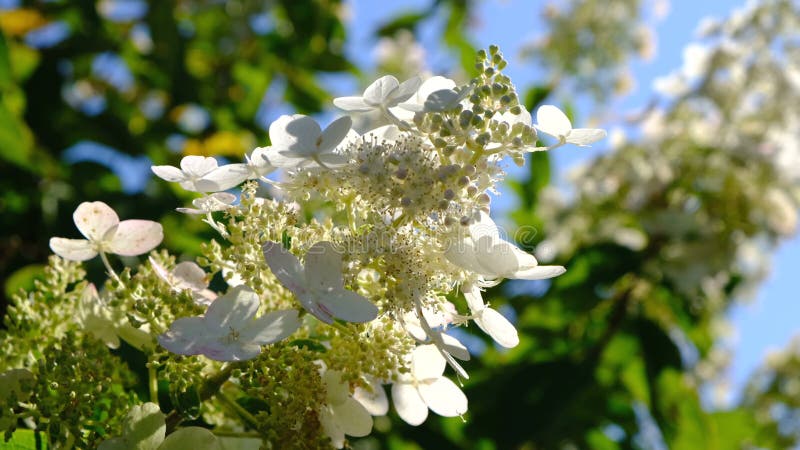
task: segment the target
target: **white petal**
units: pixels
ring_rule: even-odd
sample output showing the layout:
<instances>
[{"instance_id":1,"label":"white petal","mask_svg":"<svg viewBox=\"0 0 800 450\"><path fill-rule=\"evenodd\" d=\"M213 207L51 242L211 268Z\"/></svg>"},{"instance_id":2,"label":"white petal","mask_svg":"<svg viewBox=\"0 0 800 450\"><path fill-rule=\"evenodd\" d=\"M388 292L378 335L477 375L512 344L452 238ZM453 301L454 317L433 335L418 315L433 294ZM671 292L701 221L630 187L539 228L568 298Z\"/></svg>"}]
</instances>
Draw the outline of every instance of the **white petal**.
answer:
<instances>
[{"instance_id":1,"label":"white petal","mask_svg":"<svg viewBox=\"0 0 800 450\"><path fill-rule=\"evenodd\" d=\"M572 129L568 135L566 141L575 145L584 146L594 143L605 138L607 134L605 130L601 129L595 129L580 128L576 129Z\"/></svg>"},{"instance_id":2,"label":"white petal","mask_svg":"<svg viewBox=\"0 0 800 450\"><path fill-rule=\"evenodd\" d=\"M202 268L192 261L185 261L176 265L172 272L173 277L176 278L178 282L176 287L183 289L202 290L208 286L207 274Z\"/></svg>"},{"instance_id":3,"label":"white petal","mask_svg":"<svg viewBox=\"0 0 800 450\"><path fill-rule=\"evenodd\" d=\"M337 107L345 111L352 112L364 112L371 111L375 107L370 105L365 102L363 97L359 96L348 96L346 97L338 97L333 100L333 104Z\"/></svg>"},{"instance_id":4,"label":"white petal","mask_svg":"<svg viewBox=\"0 0 800 450\"><path fill-rule=\"evenodd\" d=\"M273 147L268 147L263 154L263 156L271 166L278 168L291 169L297 167L302 162L306 160L304 158L293 156L293 152L289 152Z\"/></svg>"},{"instance_id":5,"label":"white petal","mask_svg":"<svg viewBox=\"0 0 800 450\"><path fill-rule=\"evenodd\" d=\"M205 428L192 426L193 427L182 427L177 429L168 436L158 448L158 450L180 450L185 449L208 450L224 450L220 441L212 432Z\"/></svg>"},{"instance_id":6,"label":"white petal","mask_svg":"<svg viewBox=\"0 0 800 450\"><path fill-rule=\"evenodd\" d=\"M551 278L558 276L566 272L566 269L562 266L539 266L519 271L508 275L508 278L514 279L535 280Z\"/></svg>"},{"instance_id":7,"label":"white petal","mask_svg":"<svg viewBox=\"0 0 800 450\"><path fill-rule=\"evenodd\" d=\"M111 252L119 255L128 256L133 256L142 254L148 252L160 244L163 239L163 229L160 223L147 220L126 220L119 223L115 233L108 244Z\"/></svg>"},{"instance_id":8,"label":"white petal","mask_svg":"<svg viewBox=\"0 0 800 450\"><path fill-rule=\"evenodd\" d=\"M497 311L491 308L485 308L475 320L475 323L487 334L500 345L507 348L512 348L518 345L519 341L517 330L506 318Z\"/></svg>"},{"instance_id":9,"label":"white petal","mask_svg":"<svg viewBox=\"0 0 800 450\"><path fill-rule=\"evenodd\" d=\"M99 202L84 202L80 204L73 214L74 221L81 234L91 241L98 242L102 241L107 231L119 223L119 218L115 211L106 204L98 201Z\"/></svg>"},{"instance_id":10,"label":"white petal","mask_svg":"<svg viewBox=\"0 0 800 450\"><path fill-rule=\"evenodd\" d=\"M462 98L462 94L452 89L443 89L431 93L426 99L423 105L423 110L429 112L440 112L455 107Z\"/></svg>"},{"instance_id":11,"label":"white petal","mask_svg":"<svg viewBox=\"0 0 800 450\"><path fill-rule=\"evenodd\" d=\"M338 449L343 448L345 437L344 431L339 426L332 410L329 406L323 406L319 414L319 420L325 433L331 440L333 446Z\"/></svg>"},{"instance_id":12,"label":"white petal","mask_svg":"<svg viewBox=\"0 0 800 450\"><path fill-rule=\"evenodd\" d=\"M180 163L180 166L184 173L190 177L201 177L217 168L218 164L215 158L193 155L183 157Z\"/></svg>"},{"instance_id":13,"label":"white petal","mask_svg":"<svg viewBox=\"0 0 800 450\"><path fill-rule=\"evenodd\" d=\"M401 418L410 425L415 426L422 424L428 416L428 407L422 399L418 391L413 385L402 383L395 383L392 387L392 397L395 408Z\"/></svg>"},{"instance_id":14,"label":"white petal","mask_svg":"<svg viewBox=\"0 0 800 450\"><path fill-rule=\"evenodd\" d=\"M211 359L218 361L243 361L255 358L261 353L261 347L256 344L237 341L229 341L223 338L218 338L214 339L208 339L198 344L195 348L197 354L201 354Z\"/></svg>"},{"instance_id":15,"label":"white petal","mask_svg":"<svg viewBox=\"0 0 800 450\"><path fill-rule=\"evenodd\" d=\"M454 337L444 333L442 333L441 338L443 342L444 350L446 351L454 357L464 361L468 361L471 357L467 348L459 341Z\"/></svg>"},{"instance_id":16,"label":"white petal","mask_svg":"<svg viewBox=\"0 0 800 450\"><path fill-rule=\"evenodd\" d=\"M176 167L167 165L160 165L158 166L152 166L151 169L154 174L160 178L170 182L177 182L184 181L186 178L185 174L181 170Z\"/></svg>"},{"instance_id":17,"label":"white petal","mask_svg":"<svg viewBox=\"0 0 800 450\"><path fill-rule=\"evenodd\" d=\"M330 405L338 405L344 403L349 397L349 385L342 381L341 372L334 370L327 370L322 376L322 380L325 385L326 393L326 402Z\"/></svg>"},{"instance_id":18,"label":"white petal","mask_svg":"<svg viewBox=\"0 0 800 450\"><path fill-rule=\"evenodd\" d=\"M516 272L520 268L517 255L514 251L516 247L508 242L493 240L489 236L484 236L476 242L476 249L477 259L482 269L479 273L486 275L505 277L510 273Z\"/></svg>"},{"instance_id":19,"label":"white petal","mask_svg":"<svg viewBox=\"0 0 800 450\"><path fill-rule=\"evenodd\" d=\"M62 258L74 261L85 261L93 258L98 254L94 249L92 245L88 240L80 239L70 239L54 237L50 239L49 244L50 247L53 252Z\"/></svg>"},{"instance_id":20,"label":"white petal","mask_svg":"<svg viewBox=\"0 0 800 450\"><path fill-rule=\"evenodd\" d=\"M494 221L493 221L488 213L481 211L478 220L469 225L469 233L473 240L476 241L484 237L488 237L492 240L501 240L499 228Z\"/></svg>"},{"instance_id":21,"label":"white petal","mask_svg":"<svg viewBox=\"0 0 800 450\"><path fill-rule=\"evenodd\" d=\"M265 314L247 324L241 332L239 337L243 341L251 342L261 345L267 345L284 339L293 333L300 327L301 323L296 310L284 310L282 311L276 311Z\"/></svg>"},{"instance_id":22,"label":"white petal","mask_svg":"<svg viewBox=\"0 0 800 450\"><path fill-rule=\"evenodd\" d=\"M419 76L415 76L401 83L398 87L391 95L390 102L387 103L387 106L393 106L401 102L404 102L413 96L421 86L422 82Z\"/></svg>"},{"instance_id":23,"label":"white petal","mask_svg":"<svg viewBox=\"0 0 800 450\"><path fill-rule=\"evenodd\" d=\"M358 387L354 390L353 398L364 406L364 407L372 416L381 416L387 414L389 406L388 398L384 389L379 381L373 377L368 377L369 383L369 387L367 388Z\"/></svg>"},{"instance_id":24,"label":"white petal","mask_svg":"<svg viewBox=\"0 0 800 450\"><path fill-rule=\"evenodd\" d=\"M377 316L378 312L378 308L366 298L354 292L342 289L343 290L333 290L327 293L321 293L317 292L317 303L322 310L334 317L348 322L363 323L374 320Z\"/></svg>"},{"instance_id":25,"label":"white petal","mask_svg":"<svg viewBox=\"0 0 800 450\"><path fill-rule=\"evenodd\" d=\"M441 76L434 76L424 81L420 86L417 94L419 99L424 102L431 93L441 90L452 90L456 87L456 83L451 79Z\"/></svg>"},{"instance_id":26,"label":"white petal","mask_svg":"<svg viewBox=\"0 0 800 450\"><path fill-rule=\"evenodd\" d=\"M540 131L558 138L566 137L572 128L572 126L566 115L559 109L552 105L542 105L537 111L536 116L537 124L536 126Z\"/></svg>"},{"instance_id":27,"label":"white petal","mask_svg":"<svg viewBox=\"0 0 800 450\"><path fill-rule=\"evenodd\" d=\"M361 437L369 435L372 429L373 422L370 414L361 404L352 398L348 398L345 402L337 405L332 405L335 420L340 428L348 435L357 437Z\"/></svg>"},{"instance_id":28,"label":"white petal","mask_svg":"<svg viewBox=\"0 0 800 450\"><path fill-rule=\"evenodd\" d=\"M336 148L348 134L352 126L352 119L348 116L343 116L332 122L322 133L318 148L318 153L326 153Z\"/></svg>"},{"instance_id":29,"label":"white petal","mask_svg":"<svg viewBox=\"0 0 800 450\"><path fill-rule=\"evenodd\" d=\"M389 74L380 78L368 86L364 92L363 97L366 104L374 106L378 106L384 103L399 86L398 80Z\"/></svg>"},{"instance_id":30,"label":"white petal","mask_svg":"<svg viewBox=\"0 0 800 450\"><path fill-rule=\"evenodd\" d=\"M273 274L277 277L281 284L296 294L306 292L305 284L306 282L303 266L297 257L287 250L279 243L269 241L265 243L262 247L265 259Z\"/></svg>"},{"instance_id":31,"label":"white petal","mask_svg":"<svg viewBox=\"0 0 800 450\"><path fill-rule=\"evenodd\" d=\"M442 376L446 363L445 359L434 344L417 346L412 353L412 364L411 371L414 378L420 381L428 379L435 379Z\"/></svg>"},{"instance_id":32,"label":"white petal","mask_svg":"<svg viewBox=\"0 0 800 450\"><path fill-rule=\"evenodd\" d=\"M166 430L165 416L160 410L159 406L153 403L148 402L143 404L133 406L126 416L123 428L123 434L124 438L128 443L133 445L136 450L155 450L164 441Z\"/></svg>"},{"instance_id":33,"label":"white petal","mask_svg":"<svg viewBox=\"0 0 800 450\"><path fill-rule=\"evenodd\" d=\"M343 285L342 266L342 256L334 247L332 243L327 241L322 241L314 244L307 252L305 256L305 268L306 278L312 289L325 290L331 288L337 289L342 289Z\"/></svg>"},{"instance_id":34,"label":"white petal","mask_svg":"<svg viewBox=\"0 0 800 450\"><path fill-rule=\"evenodd\" d=\"M317 123L313 118L298 114L293 116L284 115L271 124L269 131L270 140L274 149L278 151L288 151L298 156L302 155L304 156L315 152L317 147L317 142L321 134L321 129Z\"/></svg>"},{"instance_id":35,"label":"white petal","mask_svg":"<svg viewBox=\"0 0 800 450\"><path fill-rule=\"evenodd\" d=\"M204 175L202 179L197 181L198 188L205 192L217 192L226 190L234 187L238 185L249 178L250 174L250 170L247 164L238 163L221 166Z\"/></svg>"},{"instance_id":36,"label":"white petal","mask_svg":"<svg viewBox=\"0 0 800 450\"><path fill-rule=\"evenodd\" d=\"M184 317L176 319L170 326L170 329L166 332L158 337L159 343L165 348L171 352L183 355L194 355L199 353L197 347L205 343L208 333L208 329L204 320L200 317Z\"/></svg>"},{"instance_id":37,"label":"white petal","mask_svg":"<svg viewBox=\"0 0 800 450\"><path fill-rule=\"evenodd\" d=\"M481 274L484 270L479 262L475 244L472 239L462 239L449 245L445 250L444 255L450 262L464 269Z\"/></svg>"},{"instance_id":38,"label":"white petal","mask_svg":"<svg viewBox=\"0 0 800 450\"><path fill-rule=\"evenodd\" d=\"M205 314L205 320L207 325L210 330L218 330L223 334L227 334L231 329L240 331L246 327L251 321L260 306L260 302L257 294L244 284L233 288L224 295L217 298L209 307Z\"/></svg>"},{"instance_id":39,"label":"white petal","mask_svg":"<svg viewBox=\"0 0 800 450\"><path fill-rule=\"evenodd\" d=\"M473 283L469 283L462 286L462 290L468 306L470 310L473 314L482 311L485 307L479 287Z\"/></svg>"},{"instance_id":40,"label":"white petal","mask_svg":"<svg viewBox=\"0 0 800 450\"><path fill-rule=\"evenodd\" d=\"M435 413L445 417L453 417L463 415L467 410L468 405L467 398L457 385L447 378L441 377L430 383L423 383L418 386L419 393L426 405Z\"/></svg>"}]
</instances>

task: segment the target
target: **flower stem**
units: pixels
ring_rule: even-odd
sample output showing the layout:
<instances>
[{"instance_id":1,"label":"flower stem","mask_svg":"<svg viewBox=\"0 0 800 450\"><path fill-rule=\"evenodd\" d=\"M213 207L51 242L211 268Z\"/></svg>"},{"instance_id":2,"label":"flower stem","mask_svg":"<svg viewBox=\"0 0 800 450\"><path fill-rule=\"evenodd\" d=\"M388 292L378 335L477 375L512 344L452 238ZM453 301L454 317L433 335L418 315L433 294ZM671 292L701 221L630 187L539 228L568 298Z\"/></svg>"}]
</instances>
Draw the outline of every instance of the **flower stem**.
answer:
<instances>
[{"instance_id":1,"label":"flower stem","mask_svg":"<svg viewBox=\"0 0 800 450\"><path fill-rule=\"evenodd\" d=\"M216 398L239 415L241 419L254 429L258 429L258 422L254 416L248 411L240 405L234 400L229 397L220 391L218 391L215 395Z\"/></svg>"},{"instance_id":2,"label":"flower stem","mask_svg":"<svg viewBox=\"0 0 800 450\"><path fill-rule=\"evenodd\" d=\"M108 273L114 280L120 284L122 284L121 280L117 274L112 267L105 252L100 251L99 254L103 263L105 266Z\"/></svg>"},{"instance_id":3,"label":"flower stem","mask_svg":"<svg viewBox=\"0 0 800 450\"><path fill-rule=\"evenodd\" d=\"M156 369L155 365L153 361L149 361L147 365L148 369L149 383L149 389L150 401L155 404L159 406L158 393L158 382Z\"/></svg>"}]
</instances>

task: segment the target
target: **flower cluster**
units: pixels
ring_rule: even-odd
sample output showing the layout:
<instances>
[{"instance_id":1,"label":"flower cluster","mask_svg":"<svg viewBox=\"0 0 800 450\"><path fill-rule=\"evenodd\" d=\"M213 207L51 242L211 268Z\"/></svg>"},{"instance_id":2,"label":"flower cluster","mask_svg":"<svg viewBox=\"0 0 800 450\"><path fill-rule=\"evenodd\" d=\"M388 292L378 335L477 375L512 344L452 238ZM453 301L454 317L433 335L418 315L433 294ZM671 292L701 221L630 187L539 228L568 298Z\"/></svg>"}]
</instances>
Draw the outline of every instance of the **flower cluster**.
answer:
<instances>
[{"instance_id":1,"label":"flower cluster","mask_svg":"<svg viewBox=\"0 0 800 450\"><path fill-rule=\"evenodd\" d=\"M313 118L301 115L282 116L269 127L271 145L254 150L244 163L221 165L214 159L187 155L178 166L154 166L155 175L203 196L178 211L200 215L221 237L207 244L199 261L178 263L164 254L155 253L135 272L115 273L105 254L138 255L152 250L162 239L160 225L146 221L120 221L109 207L99 202L82 204L75 213L76 225L88 240L52 239L51 248L63 258L81 261L100 254L112 278L100 293L92 286L86 288L83 323L108 346L119 346L118 336L149 356L152 401L158 400L158 379L169 380L173 402L185 418L201 412L206 421L223 429L247 427L278 447L293 440L344 447L346 436L365 436L372 430L372 415L386 415L389 405L383 385L391 384L392 400L400 418L415 426L425 421L429 410L444 416L464 416L469 402L457 384L444 375L448 364L461 378L469 378L461 362L470 359L469 349L447 331L473 322L502 347L514 347L519 341L513 323L482 301L481 290L506 278L533 280L562 275L563 266L540 266L535 258L507 240L490 217L491 195L504 175L506 160L524 164L525 154L569 144L588 145L606 136L603 130L573 128L566 116L553 105L539 108L535 124L502 70L506 63L497 47L478 54L479 75L463 86L443 77L402 81L386 75L368 86L362 95L338 98L332 103L348 114L378 113L390 124L358 134L349 115L342 116L323 129ZM159 424L145 436L148 448L167 448L160 414L151 403L132 408L123 436L106 442L106 449L137 443L131 423L151 414ZM218 293L209 288L209 281L219 273L229 287ZM537 130L558 140L552 147L537 146ZM270 184L273 199L259 197L259 180ZM247 396L267 404L245 408L236 401ZM242 184L239 201L228 191ZM183 408L188 397L201 404Z\"/></svg>"}]
</instances>

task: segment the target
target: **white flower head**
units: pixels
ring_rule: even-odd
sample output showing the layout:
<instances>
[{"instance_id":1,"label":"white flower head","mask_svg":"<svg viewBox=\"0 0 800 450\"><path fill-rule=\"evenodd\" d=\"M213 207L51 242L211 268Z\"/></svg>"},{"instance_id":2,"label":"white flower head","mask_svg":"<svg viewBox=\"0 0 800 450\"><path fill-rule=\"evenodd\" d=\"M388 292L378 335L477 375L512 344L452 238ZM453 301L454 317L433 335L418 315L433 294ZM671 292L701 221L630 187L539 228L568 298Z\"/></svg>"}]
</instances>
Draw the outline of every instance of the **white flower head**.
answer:
<instances>
[{"instance_id":1,"label":"white flower head","mask_svg":"<svg viewBox=\"0 0 800 450\"><path fill-rule=\"evenodd\" d=\"M266 262L281 284L291 291L307 311L322 321L329 324L336 318L349 322L363 323L371 321L377 317L378 308L367 299L359 294L344 288L342 269L342 258L330 242L324 241L313 244L306 254L304 265L278 242L268 242L262 247Z\"/></svg>"},{"instance_id":2,"label":"white flower head","mask_svg":"<svg viewBox=\"0 0 800 450\"><path fill-rule=\"evenodd\" d=\"M184 355L196 355L201 354L216 361L236 361L252 359L261 352L261 346L280 341L294 332L301 324L296 310L273 311L255 318L260 302L257 294L244 284L231 289L228 293L217 298L209 307L204 316L179 318L172 323L169 330L158 338L161 345L171 352Z\"/></svg>"},{"instance_id":3,"label":"white flower head","mask_svg":"<svg viewBox=\"0 0 800 450\"><path fill-rule=\"evenodd\" d=\"M399 374L397 380L392 387L392 398L396 409L401 418L411 425L419 425L427 419L428 409L442 416L451 417L463 415L467 410L468 405L467 398L457 385L443 375L445 360L434 345L423 345L415 348L410 357L410 372Z\"/></svg>"},{"instance_id":4,"label":"white flower head","mask_svg":"<svg viewBox=\"0 0 800 450\"><path fill-rule=\"evenodd\" d=\"M580 146L587 146L606 137L606 131L602 129L572 128L572 124L565 114L555 106L551 105L543 105L537 110L536 117L537 123L535 127L539 131L557 138L562 143L568 143Z\"/></svg>"},{"instance_id":5,"label":"white flower head","mask_svg":"<svg viewBox=\"0 0 800 450\"><path fill-rule=\"evenodd\" d=\"M326 404L321 407L319 419L324 431L330 438L335 448L343 448L346 435L358 437L366 436L371 432L373 423L371 415L365 407L350 395L348 384L342 380L341 373L334 370L327 370L322 376L326 391Z\"/></svg>"},{"instance_id":6,"label":"white flower head","mask_svg":"<svg viewBox=\"0 0 800 450\"><path fill-rule=\"evenodd\" d=\"M470 225L469 230L470 236L461 240L454 245L450 245L445 252L446 258L455 264L488 280L499 280L503 278L533 280L550 278L563 274L566 270L561 266L539 266L535 257L501 238L497 227L488 214L481 212L480 220Z\"/></svg>"},{"instance_id":7,"label":"white flower head","mask_svg":"<svg viewBox=\"0 0 800 450\"><path fill-rule=\"evenodd\" d=\"M343 110L349 112L366 112L374 110L378 110L385 111L389 108L394 107L412 97L420 87L421 81L419 77L415 76L401 83L394 77L389 74L378 79L367 87L362 96L358 96L338 97L333 100L334 105Z\"/></svg>"},{"instance_id":8,"label":"white flower head","mask_svg":"<svg viewBox=\"0 0 800 450\"><path fill-rule=\"evenodd\" d=\"M160 244L163 239L163 229L159 223L147 220L130 220L120 221L118 215L106 203L98 202L82 202L72 215L77 228L86 239L71 239L54 237L50 239L50 248L58 255L66 259L76 261L84 261L95 257L100 253L112 253L124 256L135 256L148 252Z\"/></svg>"},{"instance_id":9,"label":"white flower head","mask_svg":"<svg viewBox=\"0 0 800 450\"><path fill-rule=\"evenodd\" d=\"M224 190L234 186L221 186L219 182L208 176L218 168L218 163L216 159L209 157L191 155L183 157L180 163L180 168L167 165L152 166L151 169L155 175L169 182L177 182L185 190L196 192L215 192Z\"/></svg>"},{"instance_id":10,"label":"white flower head","mask_svg":"<svg viewBox=\"0 0 800 450\"><path fill-rule=\"evenodd\" d=\"M349 159L345 156L335 152L336 148L348 135L351 131L352 121L349 116L344 116L332 122L325 130L321 130L319 125L313 118L303 115L283 115L270 125L269 134L272 146L264 148L260 156L273 166L288 169L300 167L331 167L345 164Z\"/></svg>"},{"instance_id":11,"label":"white flower head","mask_svg":"<svg viewBox=\"0 0 800 450\"><path fill-rule=\"evenodd\" d=\"M154 272L171 287L174 291L179 292L185 290L190 290L196 303L208 306L211 302L217 298L217 294L208 289L209 277L207 273L199 266L195 263L190 261L186 261L179 263L170 271L160 264L151 256L149 260Z\"/></svg>"},{"instance_id":12,"label":"white flower head","mask_svg":"<svg viewBox=\"0 0 800 450\"><path fill-rule=\"evenodd\" d=\"M500 313L484 304L480 290L477 285L471 283L463 285L462 289L469 308L473 316L473 320L478 326L483 331L493 339L499 345L506 348L511 348L516 347L519 343L519 339L517 331L513 325Z\"/></svg>"},{"instance_id":13,"label":"white flower head","mask_svg":"<svg viewBox=\"0 0 800 450\"><path fill-rule=\"evenodd\" d=\"M233 203L236 199L236 195L226 192L217 192L192 200L193 208L180 207L175 210L185 214L198 215L202 215L218 211L222 211L230 208Z\"/></svg>"}]
</instances>

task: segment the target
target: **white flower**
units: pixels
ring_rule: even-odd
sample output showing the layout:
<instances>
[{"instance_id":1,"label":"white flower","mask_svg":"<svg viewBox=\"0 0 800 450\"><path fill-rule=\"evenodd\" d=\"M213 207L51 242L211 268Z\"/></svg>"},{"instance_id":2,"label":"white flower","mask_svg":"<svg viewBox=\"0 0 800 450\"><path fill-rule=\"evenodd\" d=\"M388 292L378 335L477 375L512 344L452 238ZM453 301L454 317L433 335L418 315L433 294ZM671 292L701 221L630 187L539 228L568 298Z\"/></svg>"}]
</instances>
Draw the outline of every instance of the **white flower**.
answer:
<instances>
[{"instance_id":1,"label":"white flower","mask_svg":"<svg viewBox=\"0 0 800 450\"><path fill-rule=\"evenodd\" d=\"M480 290L477 285L471 283L463 285L462 289L469 308L473 316L473 320L478 326L482 330L493 339L502 347L512 348L518 345L519 339L517 331L513 325L503 316L500 313L484 304Z\"/></svg>"},{"instance_id":2,"label":"white flower","mask_svg":"<svg viewBox=\"0 0 800 450\"><path fill-rule=\"evenodd\" d=\"M389 74L378 79L367 87L362 96L352 96L335 98L333 101L334 105L343 110L349 112L366 112L374 110L388 111L388 109L408 100L417 90L420 86L421 82L420 78L415 76L401 83L394 77Z\"/></svg>"},{"instance_id":3,"label":"white flower","mask_svg":"<svg viewBox=\"0 0 800 450\"><path fill-rule=\"evenodd\" d=\"M327 167L341 165L347 162L348 157L334 152L337 146L347 137L352 125L352 121L348 115L334 121L323 131L314 119L297 113L296 115L283 115L270 125L269 134L272 145L263 149L263 156L272 166L289 169L303 166L313 167L318 166Z\"/></svg>"},{"instance_id":4,"label":"white flower","mask_svg":"<svg viewBox=\"0 0 800 450\"><path fill-rule=\"evenodd\" d=\"M425 111L426 100L435 92L446 91L455 93L456 84L453 80L440 76L434 76L422 82L415 94L410 97L407 101L398 105L398 107L392 108L392 112L399 118L403 120L409 121L413 120L414 113ZM433 106L434 101L442 98L448 94L441 93L431 98L432 102L428 104L429 108Z\"/></svg>"},{"instance_id":5,"label":"white flower","mask_svg":"<svg viewBox=\"0 0 800 450\"><path fill-rule=\"evenodd\" d=\"M214 192L227 189L233 186L222 187L215 181L208 178L208 175L218 168L218 163L215 158L191 155L183 158L180 163L180 169L176 167L167 165L152 166L151 169L155 175L169 182L178 182L180 186L186 190L196 192Z\"/></svg>"},{"instance_id":6,"label":"white flower","mask_svg":"<svg viewBox=\"0 0 800 450\"><path fill-rule=\"evenodd\" d=\"M336 318L349 322L369 322L376 318L378 313L377 307L364 297L343 287L342 258L329 241L315 243L306 254L304 267L297 257L284 248L280 243L268 242L262 247L266 262L281 284L293 293L307 311L322 321L331 324Z\"/></svg>"},{"instance_id":7,"label":"white flower","mask_svg":"<svg viewBox=\"0 0 800 450\"><path fill-rule=\"evenodd\" d=\"M157 262L152 256L149 260L154 272L171 287L174 291L178 292L189 289L196 303L208 306L211 302L217 298L217 294L208 289L209 278L207 273L195 263L190 261L185 261L178 264L170 271Z\"/></svg>"},{"instance_id":8,"label":"white flower","mask_svg":"<svg viewBox=\"0 0 800 450\"><path fill-rule=\"evenodd\" d=\"M445 252L446 258L456 265L473 272L488 280L499 280L503 278L533 280L550 278L563 274L566 270L561 266L539 266L536 258L501 238L497 227L488 214L481 212L480 220L469 226L470 236L461 240L454 245L450 245Z\"/></svg>"},{"instance_id":9,"label":"white flower","mask_svg":"<svg viewBox=\"0 0 800 450\"><path fill-rule=\"evenodd\" d=\"M166 420L158 405L150 402L133 406L126 416L121 437L112 438L104 441L99 445L98 450L176 450L190 448L200 450L223 450L222 445L218 438L209 430L199 427L181 427L166 437Z\"/></svg>"},{"instance_id":10,"label":"white flower","mask_svg":"<svg viewBox=\"0 0 800 450\"><path fill-rule=\"evenodd\" d=\"M236 195L226 192L217 192L192 200L193 208L180 207L175 210L185 214L199 215L206 214L217 211L222 211L228 209L236 199Z\"/></svg>"},{"instance_id":11,"label":"white flower","mask_svg":"<svg viewBox=\"0 0 800 450\"><path fill-rule=\"evenodd\" d=\"M537 110L536 119L537 120L536 129L539 131L557 138L562 143L568 143L583 146L599 141L605 137L606 133L604 129L573 128L571 123L565 114L559 109L552 105L543 105Z\"/></svg>"},{"instance_id":12,"label":"white flower","mask_svg":"<svg viewBox=\"0 0 800 450\"><path fill-rule=\"evenodd\" d=\"M78 230L88 239L70 239L54 237L50 239L50 248L58 255L66 259L76 261L84 261L95 257L99 253L112 253L124 256L134 256L148 252L160 244L163 239L163 229L159 223L146 220L130 220L120 221L118 215L109 206L102 202L82 202L72 215Z\"/></svg>"},{"instance_id":13,"label":"white flower","mask_svg":"<svg viewBox=\"0 0 800 450\"><path fill-rule=\"evenodd\" d=\"M442 376L445 366L445 360L434 345L423 345L415 348L410 357L410 373L400 373L397 380L392 387L392 396L396 410L402 419L411 425L418 425L424 422L427 417L429 409L438 414L447 417L453 417L463 415L467 410L467 398L454 382Z\"/></svg>"},{"instance_id":14,"label":"white flower","mask_svg":"<svg viewBox=\"0 0 800 450\"><path fill-rule=\"evenodd\" d=\"M368 388L357 387L353 394L353 398L357 401L373 416L382 416L388 413L389 404L387 395L379 380L371 376L367 376Z\"/></svg>"},{"instance_id":15,"label":"white flower","mask_svg":"<svg viewBox=\"0 0 800 450\"><path fill-rule=\"evenodd\" d=\"M201 186L206 187L213 187L212 191L220 191L229 189L238 185L247 180L258 180L276 169L270 163L267 158L269 147L258 147L249 155L245 155L246 163L239 163L223 165L216 168L202 176Z\"/></svg>"},{"instance_id":16,"label":"white flower","mask_svg":"<svg viewBox=\"0 0 800 450\"><path fill-rule=\"evenodd\" d=\"M321 407L319 419L324 431L330 438L335 448L340 448L344 446L345 435L360 437L366 436L371 432L373 423L371 415L364 406L350 395L348 384L342 381L339 371L329 370L324 373L322 377L326 390L326 404Z\"/></svg>"},{"instance_id":17,"label":"white flower","mask_svg":"<svg viewBox=\"0 0 800 450\"><path fill-rule=\"evenodd\" d=\"M78 323L90 334L105 344L110 348L115 349L119 347L120 342L117 333L117 324L113 316L112 311L100 298L94 284L89 283L82 293L77 311L77 315Z\"/></svg>"},{"instance_id":18,"label":"white flower","mask_svg":"<svg viewBox=\"0 0 800 450\"><path fill-rule=\"evenodd\" d=\"M415 98L410 101L399 104L398 107L411 112L440 112L454 108L466 98L467 98L472 91L473 86L468 86L457 88L455 84L452 80L442 77L432 77L421 86Z\"/></svg>"},{"instance_id":19,"label":"white flower","mask_svg":"<svg viewBox=\"0 0 800 450\"><path fill-rule=\"evenodd\" d=\"M174 321L167 332L159 336L159 341L162 346L171 352L184 355L195 355L202 354L211 359L219 361L236 361L252 359L261 352L261 346L280 341L294 332L301 325L296 310L272 311L255 319L260 303L256 293L246 286L240 285L219 297L210 305L204 316L180 318Z\"/></svg>"}]
</instances>

